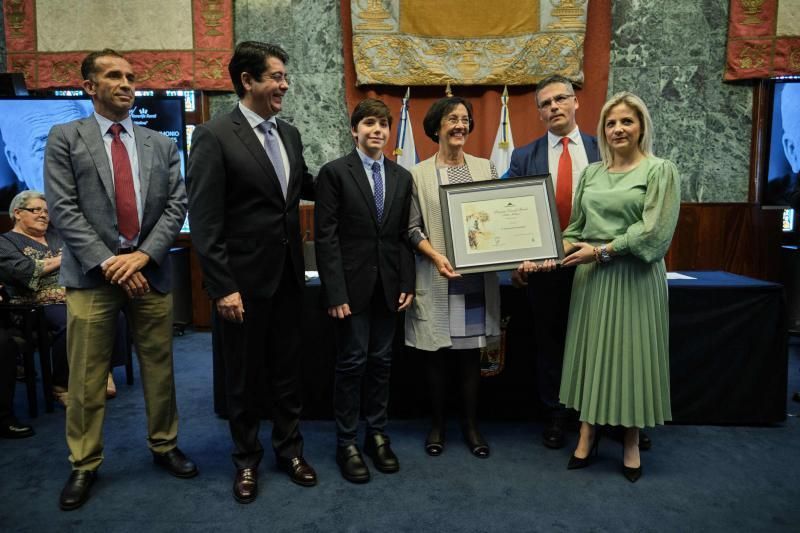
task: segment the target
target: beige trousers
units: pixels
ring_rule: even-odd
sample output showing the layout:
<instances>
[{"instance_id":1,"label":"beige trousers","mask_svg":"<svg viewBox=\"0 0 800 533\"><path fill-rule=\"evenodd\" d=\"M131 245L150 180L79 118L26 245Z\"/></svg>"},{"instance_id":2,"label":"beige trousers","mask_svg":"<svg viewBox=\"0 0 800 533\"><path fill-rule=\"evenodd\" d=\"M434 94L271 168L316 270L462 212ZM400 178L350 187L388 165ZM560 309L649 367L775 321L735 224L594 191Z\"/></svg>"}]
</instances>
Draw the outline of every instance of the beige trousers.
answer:
<instances>
[{"instance_id":1,"label":"beige trousers","mask_svg":"<svg viewBox=\"0 0 800 533\"><path fill-rule=\"evenodd\" d=\"M105 413L107 375L109 371L118 312L124 309L138 357L146 409L148 446L153 452L162 453L176 447L178 421L173 370L172 347L172 296L152 291L140 298L130 300L119 286L107 285L90 289L66 289L67 318L67 346L69 366L69 396L66 414L66 437L73 469L96 470L103 460L103 425Z\"/></svg>"}]
</instances>

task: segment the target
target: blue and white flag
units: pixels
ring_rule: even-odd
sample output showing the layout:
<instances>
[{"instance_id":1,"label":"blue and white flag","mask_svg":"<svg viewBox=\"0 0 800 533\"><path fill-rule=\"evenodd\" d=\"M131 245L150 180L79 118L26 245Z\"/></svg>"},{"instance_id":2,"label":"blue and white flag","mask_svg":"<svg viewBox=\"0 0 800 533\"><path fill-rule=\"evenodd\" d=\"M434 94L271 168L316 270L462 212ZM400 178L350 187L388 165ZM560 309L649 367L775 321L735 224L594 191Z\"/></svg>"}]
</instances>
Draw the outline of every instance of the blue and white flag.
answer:
<instances>
[{"instance_id":1,"label":"blue and white flag","mask_svg":"<svg viewBox=\"0 0 800 533\"><path fill-rule=\"evenodd\" d=\"M500 122L498 130L493 146L490 159L494 164L500 178L507 178L510 166L511 156L514 149L514 145L507 103L508 99L507 87L505 87L501 99L502 105L500 113Z\"/></svg>"},{"instance_id":2,"label":"blue and white flag","mask_svg":"<svg viewBox=\"0 0 800 533\"><path fill-rule=\"evenodd\" d=\"M402 101L397 138L397 144L394 153L396 157L396 162L401 166L409 170L419 162L415 146L411 122L408 111L408 102L410 95L410 87Z\"/></svg>"}]
</instances>

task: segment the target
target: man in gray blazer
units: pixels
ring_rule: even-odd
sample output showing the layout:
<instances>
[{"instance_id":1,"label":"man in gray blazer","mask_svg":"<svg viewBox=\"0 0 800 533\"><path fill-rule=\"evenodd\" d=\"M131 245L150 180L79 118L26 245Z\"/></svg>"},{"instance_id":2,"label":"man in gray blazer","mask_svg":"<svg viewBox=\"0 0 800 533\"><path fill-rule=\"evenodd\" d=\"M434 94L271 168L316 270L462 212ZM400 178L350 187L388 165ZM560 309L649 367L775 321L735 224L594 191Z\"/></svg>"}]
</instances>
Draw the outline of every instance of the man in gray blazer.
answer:
<instances>
[{"instance_id":1,"label":"man in gray blazer","mask_svg":"<svg viewBox=\"0 0 800 533\"><path fill-rule=\"evenodd\" d=\"M89 54L82 63L83 88L92 98L94 115L51 128L45 154L45 186L52 222L65 240L59 280L66 287L67 321L67 347L70 370L66 430L72 472L59 498L62 510L74 510L85 503L103 457L102 423L104 419L106 382L118 314L123 308L128 318L140 363L148 422L148 444L156 464L178 477L194 477L198 468L177 448L177 414L172 361L172 305L168 251L180 229L186 214L186 193L180 173L179 156L174 142L154 131L134 125L129 113L134 100L135 77L130 64L112 49Z\"/></svg>"}]
</instances>

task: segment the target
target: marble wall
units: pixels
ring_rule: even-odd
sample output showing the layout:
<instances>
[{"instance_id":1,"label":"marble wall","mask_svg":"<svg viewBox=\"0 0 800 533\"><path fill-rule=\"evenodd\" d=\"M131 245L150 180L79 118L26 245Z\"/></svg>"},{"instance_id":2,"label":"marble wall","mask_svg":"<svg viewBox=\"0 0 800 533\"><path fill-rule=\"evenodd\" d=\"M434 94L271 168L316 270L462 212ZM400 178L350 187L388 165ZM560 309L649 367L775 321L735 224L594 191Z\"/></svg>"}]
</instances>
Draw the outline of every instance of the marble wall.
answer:
<instances>
[{"instance_id":1,"label":"marble wall","mask_svg":"<svg viewBox=\"0 0 800 533\"><path fill-rule=\"evenodd\" d=\"M314 174L325 163L350 151L354 145L349 133L349 115L345 104L344 83L344 67L339 2L332 0L235 0L235 18L234 25L236 41L257 40L280 44L291 57L286 69L292 81L280 117L298 127L303 138L306 162ZM232 108L236 101L235 95L212 96L211 115Z\"/></svg>"},{"instance_id":2,"label":"marble wall","mask_svg":"<svg viewBox=\"0 0 800 533\"><path fill-rule=\"evenodd\" d=\"M614 0L609 94L627 89L641 96L647 104L655 124L656 154L675 161L682 173L682 200L690 202L747 202L752 118L752 85L748 83L735 85L723 82L729 0L676 0L660 3L643 0Z\"/></svg>"},{"instance_id":3,"label":"marble wall","mask_svg":"<svg viewBox=\"0 0 800 533\"><path fill-rule=\"evenodd\" d=\"M662 3L645 0L614 0L609 94L626 89L639 94L647 103L655 120L656 154L674 160L683 175L683 200L691 202L741 202L747 200L752 112L752 85L722 83L727 25L728 0L674 0ZM290 55L289 73L293 80L281 116L296 125L303 135L308 165L314 173L325 162L349 151L353 145L347 130L347 109L344 101L342 43L339 2L332 0L235 0L235 33L237 41L251 39L280 43ZM212 114L230 109L236 100L232 95L212 96ZM0 72L5 70L5 40L0 35Z\"/></svg>"}]
</instances>

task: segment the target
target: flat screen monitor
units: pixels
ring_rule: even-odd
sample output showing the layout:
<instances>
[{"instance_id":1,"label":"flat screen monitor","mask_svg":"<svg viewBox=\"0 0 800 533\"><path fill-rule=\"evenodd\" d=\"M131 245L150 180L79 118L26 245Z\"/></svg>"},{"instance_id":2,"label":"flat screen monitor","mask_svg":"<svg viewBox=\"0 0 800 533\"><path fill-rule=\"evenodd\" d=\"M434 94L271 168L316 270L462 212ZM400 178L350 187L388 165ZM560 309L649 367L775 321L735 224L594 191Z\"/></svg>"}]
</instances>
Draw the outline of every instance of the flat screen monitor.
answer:
<instances>
[{"instance_id":1,"label":"flat screen monitor","mask_svg":"<svg viewBox=\"0 0 800 533\"><path fill-rule=\"evenodd\" d=\"M67 96L23 97L0 98L0 187L0 209L6 213L11 199L19 192L30 189L43 191L43 170L45 147L49 132L53 125L64 123L91 115L93 111L91 101L85 97ZM130 113L134 122L164 134L176 143L181 160L181 169L185 173L187 143L184 110L184 98L177 96L137 96Z\"/></svg>"},{"instance_id":2,"label":"flat screen monitor","mask_svg":"<svg viewBox=\"0 0 800 533\"><path fill-rule=\"evenodd\" d=\"M795 206L800 199L800 189L797 184L800 173L800 77L774 79L769 133L767 178L762 197L762 205L766 207L782 208L786 210L783 217L783 230L787 232L795 230L795 214L791 208L794 200Z\"/></svg>"}]
</instances>

